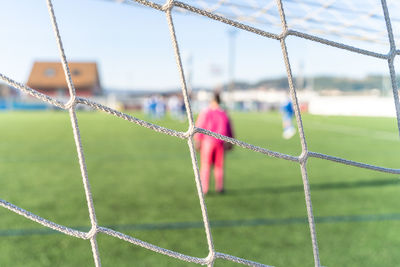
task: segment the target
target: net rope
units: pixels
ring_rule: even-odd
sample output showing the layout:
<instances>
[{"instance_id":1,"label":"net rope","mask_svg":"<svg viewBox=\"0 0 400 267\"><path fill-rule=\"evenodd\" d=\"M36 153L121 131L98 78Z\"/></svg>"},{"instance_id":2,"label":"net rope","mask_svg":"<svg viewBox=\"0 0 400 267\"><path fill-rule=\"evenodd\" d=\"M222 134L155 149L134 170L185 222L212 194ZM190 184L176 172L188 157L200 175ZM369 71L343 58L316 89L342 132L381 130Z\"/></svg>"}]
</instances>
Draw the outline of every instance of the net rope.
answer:
<instances>
[{"instance_id":1,"label":"net rope","mask_svg":"<svg viewBox=\"0 0 400 267\"><path fill-rule=\"evenodd\" d=\"M387 32L381 5L377 0L366 0L362 1L362 6L351 1L341 0L285 0L285 10L287 22L289 28L341 39L342 40L354 40L364 42L381 44L387 44ZM275 0L191 0L190 4L206 11L231 19L254 25L261 27L279 31L281 28L281 23L279 11L276 7ZM400 21L398 10L400 10L400 2L391 0L389 8L396 14L392 14L392 23L399 27ZM132 5L133 2L129 0L119 0L119 2ZM181 13L190 13L185 9L176 9ZM162 0L155 0L152 2L162 3ZM118 0L104 0L107 1L116 1Z\"/></svg>"},{"instance_id":2,"label":"net rope","mask_svg":"<svg viewBox=\"0 0 400 267\"><path fill-rule=\"evenodd\" d=\"M230 143L268 156L299 163L303 182L306 206L315 266L320 267L320 261L316 230L307 171L307 162L310 157L332 161L338 163L385 173L400 174L400 169L387 168L349 160L308 150L307 142L305 135L290 63L286 42L287 36L295 36L367 56L383 59L387 61L390 74L399 133L400 133L400 106L394 65L393 60L400 52L396 47L386 0L381 0L381 7L383 12L390 49L387 54L366 50L290 29L286 19L284 6L281 0L277 0L275 4L279 12L281 30L280 34L271 33L249 25L179 1L169 0L163 5L148 0L132 0L139 4L164 12L166 16L181 82L183 96L186 108L189 125L187 132L182 132L160 126L134 117L88 99L77 96L72 81L55 14L51 0L46 0L64 71L70 95L70 100L66 104L15 81L0 72L0 79L11 86L42 101L68 111L70 116L77 153L88 209L91 225L90 231L86 232L76 230L45 219L0 198L0 206L51 229L67 235L90 241L95 266L101 266L101 261L96 239L98 232L123 240L152 251L185 261L209 266L213 266L216 259L222 259L250 266L271 266L230 255L217 252L214 247L208 215L200 180L198 164L193 140L194 134L201 133L206 134ZM154 245L114 230L98 225L90 186L76 112L76 107L79 103L157 132L186 140L189 148L200 207L202 215L209 253L206 257L201 258L183 254ZM296 120L300 137L302 152L299 156L290 155L260 147L232 138L227 137L195 126L192 110L185 79L179 47L175 32L172 13L173 8L183 9L258 35L276 40L280 43L288 79L291 98L293 102ZM222 5L226 1L220 0L216 5ZM264 13L267 7L259 12Z\"/></svg>"}]
</instances>

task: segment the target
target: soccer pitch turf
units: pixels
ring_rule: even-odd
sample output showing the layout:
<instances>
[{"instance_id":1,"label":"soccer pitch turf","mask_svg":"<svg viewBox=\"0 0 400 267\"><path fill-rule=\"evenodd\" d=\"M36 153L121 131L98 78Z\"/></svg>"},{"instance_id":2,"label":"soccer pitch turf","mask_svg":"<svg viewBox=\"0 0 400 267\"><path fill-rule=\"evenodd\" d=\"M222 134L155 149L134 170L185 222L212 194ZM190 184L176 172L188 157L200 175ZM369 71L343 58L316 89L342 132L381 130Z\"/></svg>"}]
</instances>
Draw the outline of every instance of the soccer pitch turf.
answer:
<instances>
[{"instance_id":1,"label":"soccer pitch turf","mask_svg":"<svg viewBox=\"0 0 400 267\"><path fill-rule=\"evenodd\" d=\"M208 253L188 146L185 140L163 135L108 115L95 112L80 112L78 117L97 218L100 225L107 226L152 244L193 256L205 257ZM210 194L205 197L216 251L275 266L314 266L300 168L297 163L273 158L248 150L237 147L226 157L226 195L213 194L213 180ZM339 164L319 159L309 158L308 168L321 262L323 266L398 266L400 262L398 250L400 243L399 176ZM56 223L87 231L90 225L87 207L68 112L18 113L0 113L1 130L0 134L0 198ZM399 169L400 146L394 118L326 117L304 114L303 119L309 150L370 164ZM0 266L94 266L89 241L74 238L51 231L4 208L0 208ZM298 135L289 140L282 139L281 121L278 113L231 113L237 139L272 150L297 156L301 151ZM99 233L98 242L103 266L190 266L194 265L164 256L115 238ZM187 124L168 119L154 122L172 129L185 131ZM236 264L217 259L215 266L236 266Z\"/></svg>"}]
</instances>

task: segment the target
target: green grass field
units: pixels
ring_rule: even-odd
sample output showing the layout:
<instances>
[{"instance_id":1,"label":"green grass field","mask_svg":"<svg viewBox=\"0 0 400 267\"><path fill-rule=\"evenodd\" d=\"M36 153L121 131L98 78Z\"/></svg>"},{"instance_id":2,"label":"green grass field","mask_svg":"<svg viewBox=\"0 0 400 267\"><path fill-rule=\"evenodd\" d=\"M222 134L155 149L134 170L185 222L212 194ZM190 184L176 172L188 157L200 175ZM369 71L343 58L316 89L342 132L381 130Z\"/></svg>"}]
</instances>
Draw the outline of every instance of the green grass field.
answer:
<instances>
[{"instance_id":1,"label":"green grass field","mask_svg":"<svg viewBox=\"0 0 400 267\"><path fill-rule=\"evenodd\" d=\"M201 222L201 215L188 147L185 141L160 134L105 114L89 112L78 113L78 117L97 217L100 224L162 247L194 256L204 257L208 254L205 234ZM226 195L209 194L206 199L215 247L217 251L275 266L313 266L313 258L300 171L299 164L273 158L237 147L226 158ZM322 266L400 266L400 227L400 176L366 170L313 158L307 162ZM90 224L68 112L49 113L0 113L1 129L0 134L0 198L59 224L82 229ZM399 168L400 148L395 119L385 118L323 117L304 114L303 119L309 150L385 167ZM49 231L45 228L5 209L0 207L0 266L93 266L90 242ZM279 114L232 113L237 138L255 145L297 156L301 151L298 135L288 141L281 138L281 123ZM191 264L160 255L115 238L99 233L98 242L103 266L193 266ZM156 123L176 130L185 130L188 125L167 119ZM233 262L218 260L214 266L237 266Z\"/></svg>"}]
</instances>

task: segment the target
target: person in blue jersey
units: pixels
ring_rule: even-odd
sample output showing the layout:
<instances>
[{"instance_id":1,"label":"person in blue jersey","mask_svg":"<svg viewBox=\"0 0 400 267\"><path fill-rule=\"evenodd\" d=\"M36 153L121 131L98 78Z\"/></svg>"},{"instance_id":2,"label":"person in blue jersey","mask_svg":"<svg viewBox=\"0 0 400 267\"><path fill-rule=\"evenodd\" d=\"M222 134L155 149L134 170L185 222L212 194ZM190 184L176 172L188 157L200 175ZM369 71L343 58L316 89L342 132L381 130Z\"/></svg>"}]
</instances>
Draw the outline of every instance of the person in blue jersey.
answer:
<instances>
[{"instance_id":1,"label":"person in blue jersey","mask_svg":"<svg viewBox=\"0 0 400 267\"><path fill-rule=\"evenodd\" d=\"M293 123L294 111L292 102L288 97L285 102L282 104L281 108L282 118L283 132L282 136L286 139L289 139L295 135L296 131L294 125L293 127Z\"/></svg>"}]
</instances>

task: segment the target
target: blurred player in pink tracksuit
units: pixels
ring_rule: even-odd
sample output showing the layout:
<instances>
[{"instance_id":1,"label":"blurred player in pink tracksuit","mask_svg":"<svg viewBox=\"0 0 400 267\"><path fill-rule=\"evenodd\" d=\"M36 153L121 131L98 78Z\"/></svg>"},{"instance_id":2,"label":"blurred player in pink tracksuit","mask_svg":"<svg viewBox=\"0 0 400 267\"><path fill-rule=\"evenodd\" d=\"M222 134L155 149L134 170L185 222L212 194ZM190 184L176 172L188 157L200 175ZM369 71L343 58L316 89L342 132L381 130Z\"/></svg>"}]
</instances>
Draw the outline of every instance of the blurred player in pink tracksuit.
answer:
<instances>
[{"instance_id":1,"label":"blurred player in pink tracksuit","mask_svg":"<svg viewBox=\"0 0 400 267\"><path fill-rule=\"evenodd\" d=\"M196 147L200 152L201 163L200 176L202 185L203 193L207 194L209 186L209 180L211 165L214 165L215 187L216 192L220 193L224 193L224 154L225 150L229 150L233 147L231 144L207 135L201 134L195 134ZM196 122L196 126L228 137L233 137L232 127L229 119L225 111L220 106L220 97L218 93L215 93L213 98L208 108L201 112Z\"/></svg>"}]
</instances>

